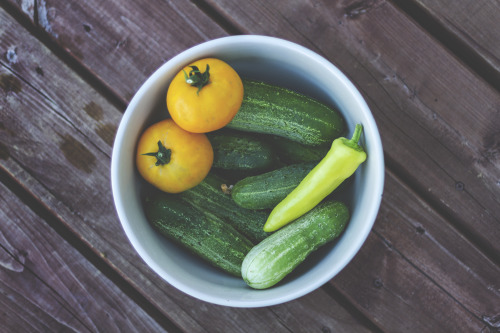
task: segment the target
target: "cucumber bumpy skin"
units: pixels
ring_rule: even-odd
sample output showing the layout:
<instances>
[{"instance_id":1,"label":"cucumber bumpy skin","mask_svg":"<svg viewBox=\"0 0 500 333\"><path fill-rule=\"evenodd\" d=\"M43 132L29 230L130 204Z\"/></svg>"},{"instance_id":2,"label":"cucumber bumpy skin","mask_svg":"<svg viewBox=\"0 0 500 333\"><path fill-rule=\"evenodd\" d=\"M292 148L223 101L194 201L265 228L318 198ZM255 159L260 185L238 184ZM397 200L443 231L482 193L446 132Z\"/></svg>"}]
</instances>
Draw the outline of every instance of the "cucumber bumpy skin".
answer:
<instances>
[{"instance_id":1,"label":"cucumber bumpy skin","mask_svg":"<svg viewBox=\"0 0 500 333\"><path fill-rule=\"evenodd\" d=\"M227 184L223 179L210 172L205 179L199 184L191 189L178 194L181 199L207 212L211 212L230 224L255 244L266 238L269 234L263 231L263 227L267 219L268 214L266 212L246 209L241 207L236 204L229 194L223 193L220 185Z\"/></svg>"},{"instance_id":2,"label":"cucumber bumpy skin","mask_svg":"<svg viewBox=\"0 0 500 333\"><path fill-rule=\"evenodd\" d=\"M295 221L274 233L263 241L252 248L243 261L242 268L242 277L249 286L255 289L264 289L274 286L290 273L314 251L323 245L337 238L345 228L350 216L348 209L341 201L326 201L321 203L312 210Z\"/></svg>"},{"instance_id":3,"label":"cucumber bumpy skin","mask_svg":"<svg viewBox=\"0 0 500 333\"><path fill-rule=\"evenodd\" d=\"M273 208L287 196L317 164L316 162L308 162L289 165L269 172L254 176L247 177L237 182L232 189L231 195L236 204L243 208L259 210Z\"/></svg>"},{"instance_id":4,"label":"cucumber bumpy skin","mask_svg":"<svg viewBox=\"0 0 500 333\"><path fill-rule=\"evenodd\" d=\"M212 145L214 153L214 159L212 167L218 169L244 171L254 171L261 172L271 169L277 160L273 149L271 145L263 140L255 137L249 133L229 131L218 131L207 135Z\"/></svg>"},{"instance_id":5,"label":"cucumber bumpy skin","mask_svg":"<svg viewBox=\"0 0 500 333\"><path fill-rule=\"evenodd\" d=\"M169 195L164 192L145 198L144 206L146 217L156 230L172 241L179 244L194 254L222 270L237 277L241 277L241 265L244 258L253 245L248 239L231 226L216 216L198 209L194 206L188 204L174 195Z\"/></svg>"},{"instance_id":6,"label":"cucumber bumpy skin","mask_svg":"<svg viewBox=\"0 0 500 333\"><path fill-rule=\"evenodd\" d=\"M237 130L259 133L277 135L307 145L315 146L330 143L344 132L345 124L343 116L335 109L306 96L291 90L261 82L247 80L243 80L244 89L245 93L242 104L238 112L232 120L226 127Z\"/></svg>"},{"instance_id":7,"label":"cucumber bumpy skin","mask_svg":"<svg viewBox=\"0 0 500 333\"><path fill-rule=\"evenodd\" d=\"M280 161L286 164L295 164L305 162L318 162L326 155L330 148L331 144L326 144L315 146L305 145L279 136L271 135L266 136L266 137L275 151Z\"/></svg>"}]
</instances>

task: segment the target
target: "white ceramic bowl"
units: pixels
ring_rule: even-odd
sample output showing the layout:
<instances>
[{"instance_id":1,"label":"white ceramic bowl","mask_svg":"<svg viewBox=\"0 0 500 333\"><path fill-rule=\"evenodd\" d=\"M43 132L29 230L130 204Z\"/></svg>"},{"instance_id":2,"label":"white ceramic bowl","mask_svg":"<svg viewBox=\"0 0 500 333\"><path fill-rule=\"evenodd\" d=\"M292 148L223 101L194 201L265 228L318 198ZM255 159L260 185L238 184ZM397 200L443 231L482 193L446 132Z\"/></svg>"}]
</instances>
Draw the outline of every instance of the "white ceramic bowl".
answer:
<instances>
[{"instance_id":1,"label":"white ceramic bowl","mask_svg":"<svg viewBox=\"0 0 500 333\"><path fill-rule=\"evenodd\" d=\"M312 51L294 43L271 37L245 35L221 38L195 46L174 57L162 66L145 82L132 99L122 119L117 132L113 149L111 171L113 196L118 215L126 234L134 248L146 263L167 282L182 291L201 300L221 305L240 307L259 307L275 305L298 298L316 289L331 279L347 265L362 246L372 227L377 215L383 191L384 177L383 151L378 130L369 108L355 86L331 63ZM356 172L344 196L352 215L347 228L338 241L325 246L313 254L280 284L266 290L253 290L240 279L225 274L211 267L175 245L153 230L147 222L140 203L140 194L143 182L135 169L134 158L136 143L141 133L152 120L166 117L165 97L170 80L183 67L193 61L205 57L214 57L222 59L232 65L242 77L259 79L293 89L335 106L343 113L348 126L347 136L352 135L355 124L362 123L364 130L361 141L369 157Z\"/></svg>"}]
</instances>

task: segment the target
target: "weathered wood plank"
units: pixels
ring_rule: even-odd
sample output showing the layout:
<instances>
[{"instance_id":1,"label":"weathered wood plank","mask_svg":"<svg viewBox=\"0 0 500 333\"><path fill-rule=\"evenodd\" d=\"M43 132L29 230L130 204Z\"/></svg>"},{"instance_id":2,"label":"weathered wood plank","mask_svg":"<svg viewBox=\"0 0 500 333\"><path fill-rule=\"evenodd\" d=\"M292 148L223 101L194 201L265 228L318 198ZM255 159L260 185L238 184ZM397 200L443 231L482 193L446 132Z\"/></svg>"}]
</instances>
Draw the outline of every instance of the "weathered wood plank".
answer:
<instances>
[{"instance_id":1,"label":"weathered wood plank","mask_svg":"<svg viewBox=\"0 0 500 333\"><path fill-rule=\"evenodd\" d=\"M383 198L390 202L380 211L379 222L374 229L376 233L386 241L420 272L425 275L446 293L455 299L457 303L477 318L500 315L500 267L494 263L475 247L459 232L451 226L443 217L438 215L398 179L390 176L387 185L387 192Z\"/></svg>"},{"instance_id":2,"label":"weathered wood plank","mask_svg":"<svg viewBox=\"0 0 500 333\"><path fill-rule=\"evenodd\" d=\"M66 51L81 62L88 70L104 81L111 91L115 91L125 101L130 100L134 93L151 73L176 54L194 45L207 40L227 35L223 30L190 1L170 1L154 0L143 3L139 1L68 1L46 0L37 2L38 11L36 17L27 1L8 0L12 5L17 7L33 20L38 19L34 23L43 30Z\"/></svg>"},{"instance_id":3,"label":"weathered wood plank","mask_svg":"<svg viewBox=\"0 0 500 333\"><path fill-rule=\"evenodd\" d=\"M146 267L131 247L119 225L113 206L109 179L110 143L99 136L99 128L104 123L115 129L121 113L100 96L13 21L0 11L2 22L7 22L9 34L0 33L0 49L4 50L14 44L18 61L1 66L0 74L8 84L2 85L3 94L0 101L2 127L0 137L4 145L0 165L17 180L87 244L94 251L102 255L107 263L115 269L167 317L178 326L187 331L231 332L272 330L277 332L304 331L311 327L311 321L296 321L295 316L305 316L316 319L318 327L336 327L343 330L367 331L363 325L323 290L318 290L315 294L282 306L288 310L250 309L233 309L204 303L183 294L168 285ZM34 68L41 62L45 69L42 79ZM72 94L60 94L61 85L68 91L78 91L78 99Z\"/></svg>"},{"instance_id":4,"label":"weathered wood plank","mask_svg":"<svg viewBox=\"0 0 500 333\"><path fill-rule=\"evenodd\" d=\"M7 64L1 63L2 83L0 105L2 167L38 198L49 210L78 235L94 251L103 256L110 266L119 267L118 272L126 279L132 281L134 287L144 285L147 291L139 289L148 298L162 299L161 306L156 305L167 317L180 326L190 331L203 331L202 327L173 300L165 295L165 285L158 279L153 282L146 276L153 275L130 246L116 217L112 200L109 177L109 170L112 140L121 115L119 111L85 83L3 11L0 11L2 25L0 45L2 55L9 49L16 50L16 60ZM37 66L44 66L43 76L36 70Z\"/></svg>"},{"instance_id":5,"label":"weathered wood plank","mask_svg":"<svg viewBox=\"0 0 500 333\"><path fill-rule=\"evenodd\" d=\"M468 50L461 50L465 57L468 64L472 67L477 67L479 62L484 68L479 69L486 72L485 75L492 78L491 83L497 86L500 85L500 3L497 1L488 1L484 0L472 1L458 1L442 0L438 1L422 0L414 0L411 9L416 6L426 14L418 16L417 21L425 18L434 20L433 27L438 27L444 30L443 37L450 36L454 38L452 48L465 46ZM424 25L427 23L418 21Z\"/></svg>"},{"instance_id":6,"label":"weathered wood plank","mask_svg":"<svg viewBox=\"0 0 500 333\"><path fill-rule=\"evenodd\" d=\"M496 318L500 313L500 268L488 259L467 240L429 207L404 184L391 173L387 173L386 189L380 213L371 235L359 254L348 267L332 280L333 285L355 303L385 331L425 332L472 331L480 331L493 328L486 318Z\"/></svg>"},{"instance_id":7,"label":"weathered wood plank","mask_svg":"<svg viewBox=\"0 0 500 333\"><path fill-rule=\"evenodd\" d=\"M500 257L500 230L499 226L500 208L500 156L499 152L500 94L473 73L389 1L296 1L292 4L282 1L267 2L255 0L242 3L229 0L208 0L216 9L248 33L272 35L298 42L324 55L348 75L360 89L372 110L380 130L389 167L398 172L434 206L495 257Z\"/></svg>"},{"instance_id":8,"label":"weathered wood plank","mask_svg":"<svg viewBox=\"0 0 500 333\"><path fill-rule=\"evenodd\" d=\"M51 227L25 205L4 185L0 184L0 266L0 297L3 308L16 313L2 318L2 328L11 331L94 331L118 332L129 331L150 331L159 332L165 330L99 271L76 250L56 233Z\"/></svg>"}]
</instances>

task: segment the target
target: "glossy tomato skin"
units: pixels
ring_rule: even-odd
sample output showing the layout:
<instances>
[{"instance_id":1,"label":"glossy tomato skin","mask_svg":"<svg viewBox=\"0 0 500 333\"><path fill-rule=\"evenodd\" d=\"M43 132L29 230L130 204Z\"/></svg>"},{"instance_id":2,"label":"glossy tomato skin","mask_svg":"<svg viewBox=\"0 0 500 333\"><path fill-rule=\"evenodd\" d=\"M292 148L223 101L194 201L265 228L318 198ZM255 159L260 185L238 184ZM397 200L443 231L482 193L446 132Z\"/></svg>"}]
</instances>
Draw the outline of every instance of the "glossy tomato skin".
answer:
<instances>
[{"instance_id":1,"label":"glossy tomato skin","mask_svg":"<svg viewBox=\"0 0 500 333\"><path fill-rule=\"evenodd\" d=\"M171 119L167 119L156 123L147 128L141 136L137 145L136 164L139 172L144 179L159 189L169 193L178 193L189 189L197 185L206 177L213 163L213 149L208 139L205 134L187 132L181 128ZM166 149L170 150L170 159L168 163L156 165L158 160L155 156L143 155L150 153L155 153L159 151L158 140Z\"/></svg>"},{"instance_id":2,"label":"glossy tomato skin","mask_svg":"<svg viewBox=\"0 0 500 333\"><path fill-rule=\"evenodd\" d=\"M173 79L168 89L166 99L167 107L172 118L179 126L188 131L195 133L204 133L213 131L222 128L231 121L239 109L243 99L243 87L242 80L234 69L229 65L223 61L213 58L206 58L194 62L179 72ZM200 90L186 82L184 73L189 73L193 68L189 66L195 66L203 73L209 64L209 83L201 88Z\"/></svg>"}]
</instances>

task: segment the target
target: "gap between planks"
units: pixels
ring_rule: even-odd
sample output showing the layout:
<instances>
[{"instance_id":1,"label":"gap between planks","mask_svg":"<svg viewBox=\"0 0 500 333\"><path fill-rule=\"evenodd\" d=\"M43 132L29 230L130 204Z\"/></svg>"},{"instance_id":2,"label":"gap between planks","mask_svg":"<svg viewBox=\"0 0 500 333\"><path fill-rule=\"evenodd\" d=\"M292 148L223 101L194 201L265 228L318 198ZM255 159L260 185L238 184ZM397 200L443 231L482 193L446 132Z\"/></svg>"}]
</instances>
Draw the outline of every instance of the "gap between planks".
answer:
<instances>
[{"instance_id":1,"label":"gap between planks","mask_svg":"<svg viewBox=\"0 0 500 333\"><path fill-rule=\"evenodd\" d=\"M34 16L33 21L25 14L8 2L4 2L1 7L32 35L40 41L44 45L59 59L87 83L97 91L114 106L124 113L129 101L124 100L118 93L104 82L80 61L66 50L54 40L51 37L39 23L39 19L37 11L38 1L34 0Z\"/></svg>"},{"instance_id":2,"label":"gap between planks","mask_svg":"<svg viewBox=\"0 0 500 333\"><path fill-rule=\"evenodd\" d=\"M341 291L337 289L337 287L330 283L327 283L321 287L321 288L334 299L338 301L342 306L347 311L362 324L371 331L375 333L381 333L384 331L378 327L375 323L366 316L350 301L345 296Z\"/></svg>"},{"instance_id":3,"label":"gap between planks","mask_svg":"<svg viewBox=\"0 0 500 333\"><path fill-rule=\"evenodd\" d=\"M245 34L244 29L236 25L236 23L229 20L218 12L215 8L205 1L201 0L190 0L192 4L193 4L209 17L230 35L240 35Z\"/></svg>"},{"instance_id":4,"label":"gap between planks","mask_svg":"<svg viewBox=\"0 0 500 333\"><path fill-rule=\"evenodd\" d=\"M447 29L433 16L427 12L415 1L393 0L388 0L410 17L421 27L436 39L441 44L459 59L473 72L474 72L492 87L500 92L500 73L495 70L483 57L459 38Z\"/></svg>"},{"instance_id":5,"label":"gap between planks","mask_svg":"<svg viewBox=\"0 0 500 333\"><path fill-rule=\"evenodd\" d=\"M396 178L400 179L402 183L406 184L415 194L418 197L428 205L438 215L449 221L452 226L466 239L480 251L491 261L496 265L500 267L500 259L496 254L496 250L486 245L479 239L469 232L466 227L454 222L453 216L440 204L439 200L434 200L427 194L427 190L415 181L412 181L410 175L386 154L384 154L384 158L386 169L393 173ZM465 189L456 186L457 191L461 191Z\"/></svg>"},{"instance_id":6,"label":"gap between planks","mask_svg":"<svg viewBox=\"0 0 500 333\"><path fill-rule=\"evenodd\" d=\"M4 185L38 216L42 219L60 236L75 248L78 252L121 290L168 332L183 332L180 328L171 321L145 297L128 283L125 279L106 262L104 253L97 254L93 251L75 234L61 221L40 202L26 189L14 179L4 170L0 168L0 177Z\"/></svg>"}]
</instances>

